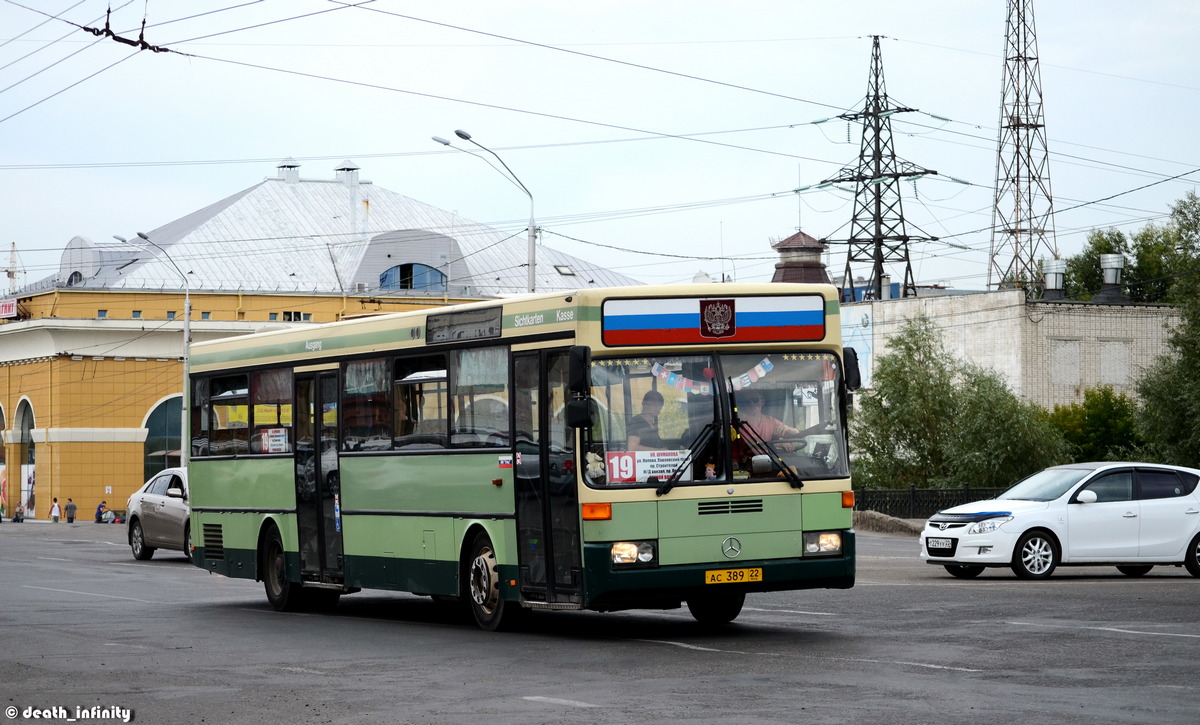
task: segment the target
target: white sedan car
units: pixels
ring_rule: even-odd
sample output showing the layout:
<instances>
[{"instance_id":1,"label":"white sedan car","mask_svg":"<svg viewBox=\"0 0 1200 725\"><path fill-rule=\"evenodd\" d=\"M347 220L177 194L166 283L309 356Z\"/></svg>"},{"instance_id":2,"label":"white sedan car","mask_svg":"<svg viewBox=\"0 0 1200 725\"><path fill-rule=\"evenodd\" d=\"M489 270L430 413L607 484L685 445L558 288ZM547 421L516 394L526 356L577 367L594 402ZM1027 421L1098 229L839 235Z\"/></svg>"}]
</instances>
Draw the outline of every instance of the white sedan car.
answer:
<instances>
[{"instance_id":1,"label":"white sedan car","mask_svg":"<svg viewBox=\"0 0 1200 725\"><path fill-rule=\"evenodd\" d=\"M975 502L940 511L927 521L920 538L920 557L929 563L944 566L950 574L964 579L978 576L986 567L1010 567L1019 578L1036 579L1048 577L1058 565L1114 565L1127 576L1142 576L1156 565L1183 565L1195 577L1200 577L1200 470L1173 466L1132 463L1081 463L1051 467L1028 477L994 499Z\"/></svg>"}]
</instances>

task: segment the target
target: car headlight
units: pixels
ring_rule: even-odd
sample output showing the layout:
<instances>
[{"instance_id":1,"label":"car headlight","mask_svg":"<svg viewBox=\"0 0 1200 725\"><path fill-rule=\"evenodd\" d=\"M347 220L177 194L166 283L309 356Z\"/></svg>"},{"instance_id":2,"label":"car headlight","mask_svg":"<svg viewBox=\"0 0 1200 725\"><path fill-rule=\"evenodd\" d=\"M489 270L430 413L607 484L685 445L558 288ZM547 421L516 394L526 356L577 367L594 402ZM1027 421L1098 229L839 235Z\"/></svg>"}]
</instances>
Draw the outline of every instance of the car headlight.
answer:
<instances>
[{"instance_id":1,"label":"car headlight","mask_svg":"<svg viewBox=\"0 0 1200 725\"><path fill-rule=\"evenodd\" d=\"M988 519L971 524L967 529L966 534L983 534L990 533L996 530L1005 523L1013 520L1014 516L1006 516Z\"/></svg>"},{"instance_id":2,"label":"car headlight","mask_svg":"<svg viewBox=\"0 0 1200 725\"><path fill-rule=\"evenodd\" d=\"M636 565L652 565L656 562L655 541L631 541L629 542L614 542L611 547L611 557L613 564L625 566Z\"/></svg>"},{"instance_id":3,"label":"car headlight","mask_svg":"<svg viewBox=\"0 0 1200 725\"><path fill-rule=\"evenodd\" d=\"M804 532L804 555L835 555L842 553L842 538L840 532Z\"/></svg>"}]
</instances>

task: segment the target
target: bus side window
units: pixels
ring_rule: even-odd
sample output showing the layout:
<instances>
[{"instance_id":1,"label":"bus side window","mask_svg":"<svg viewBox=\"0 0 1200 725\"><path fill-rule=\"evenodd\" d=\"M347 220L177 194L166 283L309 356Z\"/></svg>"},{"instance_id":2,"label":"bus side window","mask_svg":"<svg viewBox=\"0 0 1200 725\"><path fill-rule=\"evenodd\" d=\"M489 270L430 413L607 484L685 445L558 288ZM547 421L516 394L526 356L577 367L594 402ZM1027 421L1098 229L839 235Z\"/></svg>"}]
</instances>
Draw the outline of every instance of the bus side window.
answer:
<instances>
[{"instance_id":1,"label":"bus side window","mask_svg":"<svg viewBox=\"0 0 1200 725\"><path fill-rule=\"evenodd\" d=\"M447 364L445 355L438 354L409 358L400 358L396 360L392 400L403 401L403 419L400 418L400 405L396 406L393 416L394 449L402 450L439 449L447 447L450 414L447 384Z\"/></svg>"},{"instance_id":2,"label":"bus side window","mask_svg":"<svg viewBox=\"0 0 1200 725\"><path fill-rule=\"evenodd\" d=\"M342 416L342 449L347 451L370 450L387 450L391 448L393 423L390 359L382 358L344 363L342 374L343 389L341 394Z\"/></svg>"}]
</instances>

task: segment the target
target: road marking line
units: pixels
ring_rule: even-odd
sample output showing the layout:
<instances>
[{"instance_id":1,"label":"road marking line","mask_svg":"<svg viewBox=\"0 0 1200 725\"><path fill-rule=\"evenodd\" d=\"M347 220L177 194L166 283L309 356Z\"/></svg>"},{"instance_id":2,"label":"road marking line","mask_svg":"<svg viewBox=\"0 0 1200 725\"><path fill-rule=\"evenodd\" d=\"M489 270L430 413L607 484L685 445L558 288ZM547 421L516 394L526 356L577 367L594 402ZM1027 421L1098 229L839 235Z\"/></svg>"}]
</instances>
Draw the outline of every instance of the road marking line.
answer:
<instances>
[{"instance_id":1,"label":"road marking line","mask_svg":"<svg viewBox=\"0 0 1200 725\"><path fill-rule=\"evenodd\" d=\"M82 591L59 589L27 585L23 585L23 588L56 592L76 594L115 599L150 604L166 604L167 602L154 601L111 595Z\"/></svg>"},{"instance_id":2,"label":"road marking line","mask_svg":"<svg viewBox=\"0 0 1200 725\"><path fill-rule=\"evenodd\" d=\"M1159 636L1187 638L1200 638L1200 634L1173 633L1165 632L1141 631L1112 627L1082 626L1074 627L1063 625L1046 624L1023 622L1006 622L1006 624L1021 626L1030 626L1046 628L1075 629L1091 630L1140 635Z\"/></svg>"},{"instance_id":3,"label":"road marking line","mask_svg":"<svg viewBox=\"0 0 1200 725\"><path fill-rule=\"evenodd\" d=\"M849 662L891 665L899 665L932 669L974 673L983 672L983 670L968 668L908 661L877 660L857 658L821 658ZM741 651L702 647L679 642L647 639L640 639L636 641L674 646L692 650L736 654L753 654L757 656L789 656L789 653L771 652L765 652L753 653Z\"/></svg>"},{"instance_id":4,"label":"road marking line","mask_svg":"<svg viewBox=\"0 0 1200 725\"><path fill-rule=\"evenodd\" d=\"M523 696L521 699L528 701L562 705L575 707L590 708L600 707L598 705L586 702L563 699L535 696Z\"/></svg>"},{"instance_id":5,"label":"road marking line","mask_svg":"<svg viewBox=\"0 0 1200 725\"><path fill-rule=\"evenodd\" d=\"M64 558L44 557L36 557L37 559L42 560L55 561L70 562L74 560Z\"/></svg>"},{"instance_id":6,"label":"road marking line","mask_svg":"<svg viewBox=\"0 0 1200 725\"><path fill-rule=\"evenodd\" d=\"M854 658L827 658L841 661L891 665L901 665L932 669L974 673L982 672L984 670L968 668L907 661L878 660Z\"/></svg>"},{"instance_id":7,"label":"road marking line","mask_svg":"<svg viewBox=\"0 0 1200 725\"><path fill-rule=\"evenodd\" d=\"M713 648L703 647L680 642L645 639L638 639L637 641L674 646L697 651L718 652L740 654L747 654L746 652Z\"/></svg>"},{"instance_id":8,"label":"road marking line","mask_svg":"<svg viewBox=\"0 0 1200 725\"><path fill-rule=\"evenodd\" d=\"M820 616L838 616L838 613L796 610L774 609L747 607L743 607L743 611L748 611L772 613L781 613Z\"/></svg>"}]
</instances>

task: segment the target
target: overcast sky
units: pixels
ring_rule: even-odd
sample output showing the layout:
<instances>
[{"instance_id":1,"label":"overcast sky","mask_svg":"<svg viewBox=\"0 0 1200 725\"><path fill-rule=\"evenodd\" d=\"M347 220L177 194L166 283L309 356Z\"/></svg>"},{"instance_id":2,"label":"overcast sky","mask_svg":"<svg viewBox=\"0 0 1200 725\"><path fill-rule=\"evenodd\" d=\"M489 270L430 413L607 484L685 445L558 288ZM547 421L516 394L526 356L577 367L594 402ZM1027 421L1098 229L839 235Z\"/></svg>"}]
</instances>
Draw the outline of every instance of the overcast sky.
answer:
<instances>
[{"instance_id":1,"label":"overcast sky","mask_svg":"<svg viewBox=\"0 0 1200 725\"><path fill-rule=\"evenodd\" d=\"M868 87L872 35L881 35L886 87L892 103L920 110L892 116L896 154L939 174L902 187L909 234L944 238L910 245L917 283L981 290L987 283L1006 6L1004 0L943 0L824 2L801 0L609 0L603 3L548 0L380 0L357 7L321 0L113 0L112 32L134 39L145 16L145 42L177 52L142 51L67 24L104 28L107 0L0 0L0 188L3 254L15 243L24 284L53 273L65 244L77 234L98 243L152 229L275 175L279 159L296 157L302 178L332 179L341 160L352 159L375 184L518 235L528 225L530 199L479 160L432 142L462 128L499 154L532 194L543 243L649 282L688 282L699 272L747 281L769 281L777 256L769 244L802 229L815 237L844 238L853 210L853 187L796 192L857 163L859 128L829 117L862 108ZM1163 217L1200 177L1197 125L1200 5L1192 0L1038 2L1035 8L1059 252L1077 254L1091 228L1135 229ZM836 279L845 267L846 248L834 246L830 267Z\"/></svg>"}]
</instances>

